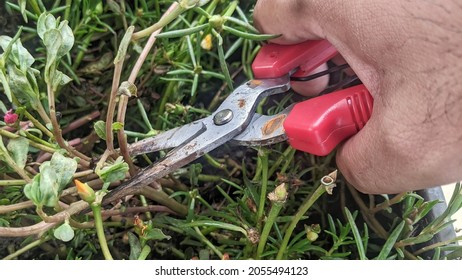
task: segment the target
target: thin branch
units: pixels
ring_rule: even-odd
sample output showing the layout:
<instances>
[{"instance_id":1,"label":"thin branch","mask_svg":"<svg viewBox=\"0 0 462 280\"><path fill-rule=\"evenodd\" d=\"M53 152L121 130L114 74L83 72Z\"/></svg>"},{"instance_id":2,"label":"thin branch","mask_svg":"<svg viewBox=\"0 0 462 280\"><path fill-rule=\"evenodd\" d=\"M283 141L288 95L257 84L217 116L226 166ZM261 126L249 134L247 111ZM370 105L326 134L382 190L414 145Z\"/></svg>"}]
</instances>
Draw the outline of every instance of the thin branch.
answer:
<instances>
[{"instance_id":1,"label":"thin branch","mask_svg":"<svg viewBox=\"0 0 462 280\"><path fill-rule=\"evenodd\" d=\"M34 235L38 234L38 235L42 234L46 231L54 227L58 224L69 218L71 216L80 212L84 210L89 206L87 202L83 201L79 201L70 205L70 207L63 211L58 213L51 217L55 222L48 223L44 221L38 223L31 226L19 227L15 228L7 227L0 227L0 236L5 237L21 237Z\"/></svg>"}]
</instances>

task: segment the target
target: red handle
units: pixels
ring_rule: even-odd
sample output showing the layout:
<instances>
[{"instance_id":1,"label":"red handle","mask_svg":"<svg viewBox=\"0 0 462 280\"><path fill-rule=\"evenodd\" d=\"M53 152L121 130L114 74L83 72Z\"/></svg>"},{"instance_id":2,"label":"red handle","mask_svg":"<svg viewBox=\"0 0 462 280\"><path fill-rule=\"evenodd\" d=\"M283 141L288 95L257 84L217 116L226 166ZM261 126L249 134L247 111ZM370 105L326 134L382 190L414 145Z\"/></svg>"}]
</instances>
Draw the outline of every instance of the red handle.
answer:
<instances>
[{"instance_id":1,"label":"red handle","mask_svg":"<svg viewBox=\"0 0 462 280\"><path fill-rule=\"evenodd\" d=\"M294 106L284 123L284 128L290 143L296 149L313 154L323 156L329 154L338 144L355 134L364 127L372 112L373 102L373 98L363 84L307 100Z\"/></svg>"},{"instance_id":2,"label":"red handle","mask_svg":"<svg viewBox=\"0 0 462 280\"><path fill-rule=\"evenodd\" d=\"M256 79L277 78L287 74L299 67L303 72L308 73L317 68L318 66L327 61L337 54L336 50L327 40L320 40L318 41L306 41L302 43L293 45L286 45L268 44L263 46L258 53L252 65L252 69Z\"/></svg>"}]
</instances>

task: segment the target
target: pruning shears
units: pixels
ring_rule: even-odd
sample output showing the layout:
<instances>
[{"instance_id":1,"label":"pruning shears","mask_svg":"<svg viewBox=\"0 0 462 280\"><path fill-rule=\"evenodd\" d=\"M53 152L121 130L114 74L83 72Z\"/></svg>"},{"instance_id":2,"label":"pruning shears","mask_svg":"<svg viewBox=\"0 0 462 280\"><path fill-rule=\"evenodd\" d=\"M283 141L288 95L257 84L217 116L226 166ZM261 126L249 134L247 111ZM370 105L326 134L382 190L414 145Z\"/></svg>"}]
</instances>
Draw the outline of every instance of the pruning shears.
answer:
<instances>
[{"instance_id":1,"label":"pruning shears","mask_svg":"<svg viewBox=\"0 0 462 280\"><path fill-rule=\"evenodd\" d=\"M260 115L255 112L256 107L263 98L288 91L290 87L291 77L306 75L336 55L337 51L328 41L320 40L285 46L273 44L264 45L257 55L252 65L255 78L236 88L210 116L170 130L130 145L129 149L131 156L163 150L171 149L164 157L152 165L144 169L112 191L105 197L104 204L113 202L127 195L135 193L143 187L230 141L241 145L262 146L288 140L291 146L299 150L321 156L329 153L340 143L355 134L364 127L372 112L373 99L365 86L359 85L337 91L300 102L273 116Z\"/></svg>"}]
</instances>

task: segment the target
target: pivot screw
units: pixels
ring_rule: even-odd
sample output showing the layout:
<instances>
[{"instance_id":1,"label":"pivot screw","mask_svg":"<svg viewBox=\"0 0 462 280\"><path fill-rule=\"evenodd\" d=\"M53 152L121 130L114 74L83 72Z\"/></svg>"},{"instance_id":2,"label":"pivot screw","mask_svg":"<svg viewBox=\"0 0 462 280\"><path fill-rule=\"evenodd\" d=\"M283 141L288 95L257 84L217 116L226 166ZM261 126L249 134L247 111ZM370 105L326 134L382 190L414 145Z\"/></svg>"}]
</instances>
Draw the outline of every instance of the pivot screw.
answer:
<instances>
[{"instance_id":1,"label":"pivot screw","mask_svg":"<svg viewBox=\"0 0 462 280\"><path fill-rule=\"evenodd\" d=\"M215 114L213 118L214 124L220 126L225 124L229 122L233 119L233 114L232 110L228 109L225 109Z\"/></svg>"}]
</instances>

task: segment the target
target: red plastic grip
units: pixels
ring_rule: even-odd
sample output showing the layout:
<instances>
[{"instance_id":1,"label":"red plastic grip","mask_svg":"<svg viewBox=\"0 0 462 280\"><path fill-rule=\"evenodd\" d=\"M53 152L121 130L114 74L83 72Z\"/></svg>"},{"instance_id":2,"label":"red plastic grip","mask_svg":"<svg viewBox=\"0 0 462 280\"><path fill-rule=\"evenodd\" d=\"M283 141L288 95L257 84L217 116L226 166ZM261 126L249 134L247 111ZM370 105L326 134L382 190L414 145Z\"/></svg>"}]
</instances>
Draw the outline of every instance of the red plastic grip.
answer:
<instances>
[{"instance_id":1,"label":"red plastic grip","mask_svg":"<svg viewBox=\"0 0 462 280\"><path fill-rule=\"evenodd\" d=\"M317 41L305 41L305 42L293 45L287 45L269 44L262 46L251 66L256 79L276 78L287 74L299 67L304 72L309 73L318 67L318 66L327 61L337 54L337 50L326 40L321 40Z\"/></svg>"},{"instance_id":2,"label":"red plastic grip","mask_svg":"<svg viewBox=\"0 0 462 280\"><path fill-rule=\"evenodd\" d=\"M362 129L371 116L373 105L373 98L363 84L353 87L310 99L294 106L284 123L284 128L290 144L295 148L302 151L321 156L327 155L340 143L355 134Z\"/></svg>"}]
</instances>

